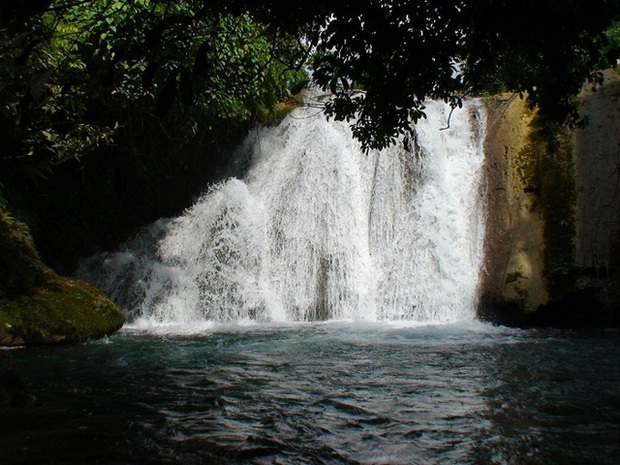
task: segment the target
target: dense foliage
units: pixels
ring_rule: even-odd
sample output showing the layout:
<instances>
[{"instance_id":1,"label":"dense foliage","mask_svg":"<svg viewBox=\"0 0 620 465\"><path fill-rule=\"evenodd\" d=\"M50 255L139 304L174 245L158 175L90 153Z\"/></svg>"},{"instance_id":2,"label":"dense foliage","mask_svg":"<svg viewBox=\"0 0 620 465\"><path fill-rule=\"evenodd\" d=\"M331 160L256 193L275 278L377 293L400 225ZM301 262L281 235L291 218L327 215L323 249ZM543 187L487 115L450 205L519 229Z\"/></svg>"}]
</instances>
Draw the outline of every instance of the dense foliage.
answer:
<instances>
[{"instance_id":1,"label":"dense foliage","mask_svg":"<svg viewBox=\"0 0 620 465\"><path fill-rule=\"evenodd\" d=\"M0 137L7 148L0 157L0 161L18 163L19 169L46 168L40 161L56 163L87 153L97 146L114 141L113 134L120 128L139 128L149 121L159 120L162 128L181 142L186 142L207 126L224 120L245 121L270 112L274 104L287 94L288 88L305 78L305 74L290 69L282 60L295 51L298 43L272 35L267 26L254 22L248 14L232 16L223 12L200 16L196 2L154 2L149 0L88 2L71 0L56 0L51 7L25 21L4 14L4 27L0 27ZM124 130L124 139L131 136L131 131Z\"/></svg>"},{"instance_id":2,"label":"dense foliage","mask_svg":"<svg viewBox=\"0 0 620 465\"><path fill-rule=\"evenodd\" d=\"M275 28L254 21L247 12L236 15L223 11L201 14L200 2L172 2L107 0L103 1L64 0L27 2L7 0L0 3L0 139L4 147L0 154L0 204L4 196L12 212L29 225L43 259L60 272L70 272L79 256L112 247L138 226L177 212L186 206L216 171L229 139L239 140L255 120L273 120L274 105L308 80L306 73L289 65L290 57L299 55L299 43L290 37L275 33Z\"/></svg>"},{"instance_id":3,"label":"dense foliage","mask_svg":"<svg viewBox=\"0 0 620 465\"><path fill-rule=\"evenodd\" d=\"M100 2L69 0L23 2L9 1L0 12L1 28L0 70L1 137L15 142L8 158L44 152L60 159L85 152L109 139L120 114L153 109L158 117L167 116L171 110L182 134L195 134L201 122L230 118L245 120L268 111L290 86L304 79L298 71L305 61L312 69L314 82L336 94L324 110L337 119L355 119L353 130L366 147L383 147L397 135L408 130L410 123L424 116L425 98L443 99L458 107L463 96L498 90L526 92L532 102L551 118L577 118L571 100L586 78L600 79L590 73L617 49L617 25L605 32L619 17L617 0L527 1L453 0L396 1L361 0L336 2L299 0L294 2L228 0L220 2L201 1L109 0Z\"/></svg>"},{"instance_id":4,"label":"dense foliage","mask_svg":"<svg viewBox=\"0 0 620 465\"><path fill-rule=\"evenodd\" d=\"M526 93L532 104L538 106L545 117L556 120L577 120L573 99L587 78L597 83L601 75L591 73L600 66L605 66L612 50L605 34L606 28L619 19L620 8L617 0L538 0L453 0L391 1L362 0L337 2L300 0L292 4L266 0L259 2L243 2L261 18L287 23L293 16L319 22L316 57L312 64L315 80L337 95L327 106L327 112L340 120L358 116L352 128L366 147L381 147L393 141L394 136L408 130L410 123L424 116L424 99L429 98L442 99L458 107L463 96L501 90Z\"/></svg>"}]
</instances>

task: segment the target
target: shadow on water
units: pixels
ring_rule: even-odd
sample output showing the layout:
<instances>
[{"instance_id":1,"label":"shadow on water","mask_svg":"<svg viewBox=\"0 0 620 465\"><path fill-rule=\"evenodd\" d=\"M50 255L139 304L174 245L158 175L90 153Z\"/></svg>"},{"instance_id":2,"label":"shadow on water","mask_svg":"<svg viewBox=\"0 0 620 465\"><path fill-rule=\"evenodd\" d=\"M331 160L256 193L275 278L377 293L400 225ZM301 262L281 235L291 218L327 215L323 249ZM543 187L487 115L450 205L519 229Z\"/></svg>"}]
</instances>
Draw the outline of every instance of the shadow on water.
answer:
<instances>
[{"instance_id":1,"label":"shadow on water","mask_svg":"<svg viewBox=\"0 0 620 465\"><path fill-rule=\"evenodd\" d=\"M484 390L486 426L481 429L479 440L472 457L473 463L492 464L617 464L620 459L620 375L618 364L620 334L616 331L587 331L534 330L525 332L517 343L499 346L489 354L488 372L489 378Z\"/></svg>"}]
</instances>

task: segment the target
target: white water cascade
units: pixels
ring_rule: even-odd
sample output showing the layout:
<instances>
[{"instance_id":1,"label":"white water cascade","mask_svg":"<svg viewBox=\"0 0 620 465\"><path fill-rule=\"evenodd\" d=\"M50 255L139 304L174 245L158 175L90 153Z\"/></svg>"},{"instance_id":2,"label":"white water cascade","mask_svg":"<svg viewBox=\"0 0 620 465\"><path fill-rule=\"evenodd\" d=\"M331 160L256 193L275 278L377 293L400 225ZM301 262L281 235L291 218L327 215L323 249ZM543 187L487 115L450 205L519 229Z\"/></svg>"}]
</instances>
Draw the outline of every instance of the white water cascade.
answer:
<instances>
[{"instance_id":1,"label":"white water cascade","mask_svg":"<svg viewBox=\"0 0 620 465\"><path fill-rule=\"evenodd\" d=\"M345 123L328 122L309 107L296 110L278 127L257 130L250 135L239 152L237 160L248 167L243 179L231 178L212 187L179 218L158 221L114 253L92 257L83 263L77 275L105 290L128 314L135 326L172 325L195 325L203 322L349 320L404 320L426 323L445 323L474 317L478 278L483 256L484 210L481 177L485 117L482 105L471 100L449 117L450 106L429 101L426 111L428 118L417 124L414 138L380 152L363 153Z\"/></svg>"}]
</instances>

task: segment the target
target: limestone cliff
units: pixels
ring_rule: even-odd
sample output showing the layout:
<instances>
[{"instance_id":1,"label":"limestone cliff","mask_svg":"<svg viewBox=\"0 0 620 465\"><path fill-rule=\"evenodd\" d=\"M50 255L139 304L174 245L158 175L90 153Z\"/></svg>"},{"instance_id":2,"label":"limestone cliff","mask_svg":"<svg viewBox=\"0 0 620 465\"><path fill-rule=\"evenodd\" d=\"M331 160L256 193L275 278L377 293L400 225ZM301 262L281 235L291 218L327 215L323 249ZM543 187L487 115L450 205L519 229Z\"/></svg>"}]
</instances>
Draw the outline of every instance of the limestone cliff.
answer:
<instances>
[{"instance_id":1,"label":"limestone cliff","mask_svg":"<svg viewBox=\"0 0 620 465\"><path fill-rule=\"evenodd\" d=\"M527 110L525 101L514 95L489 101L489 106L485 152L486 156L485 171L488 208L488 215L485 248L485 262L482 278L481 306L488 307L511 305L531 311L547 301L548 295L543 277L544 260L543 221L536 200L535 187L527 185L517 169L530 132L533 115Z\"/></svg>"},{"instance_id":2,"label":"limestone cliff","mask_svg":"<svg viewBox=\"0 0 620 465\"><path fill-rule=\"evenodd\" d=\"M488 211L486 236L485 265L481 282L480 317L499 322L521 324L550 324L564 326L580 326L584 324L610 325L617 324L620 281L616 272L620 261L620 84L616 71L606 71L606 83L597 93L585 88L581 96L580 114L590 122L584 128L571 130L566 127L542 122L517 94L488 98L488 114L485 170Z\"/></svg>"},{"instance_id":3,"label":"limestone cliff","mask_svg":"<svg viewBox=\"0 0 620 465\"><path fill-rule=\"evenodd\" d=\"M581 99L580 113L588 118L588 125L576 131L574 138L577 199L575 209L576 228L575 233L575 264L581 272L578 284L582 287L589 286L595 289L602 308L604 322L609 325L620 325L620 76L617 70L606 70L605 75L605 84L595 92L584 90Z\"/></svg>"},{"instance_id":4,"label":"limestone cliff","mask_svg":"<svg viewBox=\"0 0 620 465\"><path fill-rule=\"evenodd\" d=\"M577 184L579 194L576 207L577 228L576 233L576 264L582 268L594 270L601 274L608 274L619 262L620 201L620 81L616 79L609 82L613 74L607 72L607 84L596 93L585 94L582 99L581 112L589 117L589 124L582 129L577 130L575 135Z\"/></svg>"}]
</instances>

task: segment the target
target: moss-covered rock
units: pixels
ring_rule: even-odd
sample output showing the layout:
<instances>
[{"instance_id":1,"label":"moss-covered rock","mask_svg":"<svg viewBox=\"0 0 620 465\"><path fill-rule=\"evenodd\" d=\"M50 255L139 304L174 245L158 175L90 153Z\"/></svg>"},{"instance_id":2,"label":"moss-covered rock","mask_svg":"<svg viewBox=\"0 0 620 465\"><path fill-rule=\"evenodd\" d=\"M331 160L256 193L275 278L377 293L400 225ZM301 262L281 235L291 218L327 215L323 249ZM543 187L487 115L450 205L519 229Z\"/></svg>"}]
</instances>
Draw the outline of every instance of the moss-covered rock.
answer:
<instances>
[{"instance_id":1,"label":"moss-covered rock","mask_svg":"<svg viewBox=\"0 0 620 465\"><path fill-rule=\"evenodd\" d=\"M102 292L83 282L59 276L41 262L26 226L12 218L6 211L1 211L0 219L0 345L16 345L45 344L82 341L91 338L101 337L112 333L120 328L124 322L124 315Z\"/></svg>"},{"instance_id":2,"label":"moss-covered rock","mask_svg":"<svg viewBox=\"0 0 620 465\"><path fill-rule=\"evenodd\" d=\"M108 298L95 288L81 281L60 277L56 277L26 294L0 300L0 345L44 344L82 341L91 338L98 338L114 332L120 328L124 322L124 315Z\"/></svg>"}]
</instances>

